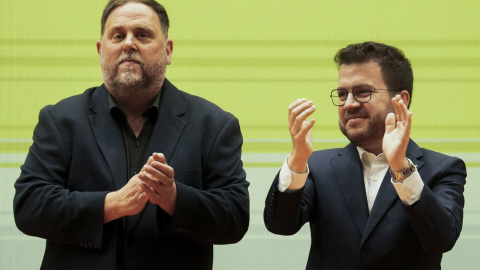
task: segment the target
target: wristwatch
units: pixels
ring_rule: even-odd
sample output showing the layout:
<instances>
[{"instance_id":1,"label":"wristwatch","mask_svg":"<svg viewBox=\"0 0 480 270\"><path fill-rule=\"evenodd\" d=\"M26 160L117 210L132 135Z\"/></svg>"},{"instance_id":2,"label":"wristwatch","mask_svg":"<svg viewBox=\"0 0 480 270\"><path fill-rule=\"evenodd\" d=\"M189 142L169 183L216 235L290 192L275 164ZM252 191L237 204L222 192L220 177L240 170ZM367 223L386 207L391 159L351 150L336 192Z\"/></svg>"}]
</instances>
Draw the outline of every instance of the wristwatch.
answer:
<instances>
[{"instance_id":1,"label":"wristwatch","mask_svg":"<svg viewBox=\"0 0 480 270\"><path fill-rule=\"evenodd\" d=\"M399 182L398 181L402 182L416 171L417 166L413 164L413 162L409 159L407 159L409 165L405 168L399 171L392 171L390 168L390 173L392 178L395 182Z\"/></svg>"}]
</instances>

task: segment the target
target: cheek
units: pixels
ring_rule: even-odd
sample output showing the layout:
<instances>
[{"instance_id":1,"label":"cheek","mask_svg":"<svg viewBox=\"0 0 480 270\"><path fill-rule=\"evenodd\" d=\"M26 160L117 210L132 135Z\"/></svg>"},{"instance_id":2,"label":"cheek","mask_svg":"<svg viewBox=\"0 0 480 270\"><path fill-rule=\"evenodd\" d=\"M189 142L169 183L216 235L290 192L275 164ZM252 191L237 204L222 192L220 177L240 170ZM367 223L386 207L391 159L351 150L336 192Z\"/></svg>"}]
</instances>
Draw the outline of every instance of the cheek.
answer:
<instances>
[{"instance_id":1,"label":"cheek","mask_svg":"<svg viewBox=\"0 0 480 270\"><path fill-rule=\"evenodd\" d=\"M344 122L344 116L345 112L340 106L338 110L339 122L342 123Z\"/></svg>"},{"instance_id":2,"label":"cheek","mask_svg":"<svg viewBox=\"0 0 480 270\"><path fill-rule=\"evenodd\" d=\"M108 46L108 45L104 47L102 52L105 57L109 59L114 58L112 57L117 57L121 54L123 50L122 47L118 46Z\"/></svg>"}]
</instances>

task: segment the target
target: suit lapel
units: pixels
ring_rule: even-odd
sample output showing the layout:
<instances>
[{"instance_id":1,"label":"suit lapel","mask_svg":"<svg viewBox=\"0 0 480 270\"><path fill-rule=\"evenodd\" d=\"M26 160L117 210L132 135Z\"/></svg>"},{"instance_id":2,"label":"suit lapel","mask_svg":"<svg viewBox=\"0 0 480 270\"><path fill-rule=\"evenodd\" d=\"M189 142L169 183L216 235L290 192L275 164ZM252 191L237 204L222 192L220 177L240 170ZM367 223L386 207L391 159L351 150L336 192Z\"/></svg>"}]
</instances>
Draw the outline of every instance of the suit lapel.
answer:
<instances>
[{"instance_id":1,"label":"suit lapel","mask_svg":"<svg viewBox=\"0 0 480 270\"><path fill-rule=\"evenodd\" d=\"M400 200L396 191L391 181L391 177L389 171L387 171L379 190L377 195L368 220L362 239L362 246L368 237L372 232L378 223L384 216L388 210L395 200ZM417 167L418 170L424 163L417 159L423 154L420 149L411 139L407 148L407 156Z\"/></svg>"},{"instance_id":2,"label":"suit lapel","mask_svg":"<svg viewBox=\"0 0 480 270\"><path fill-rule=\"evenodd\" d=\"M348 146L340 150L338 158L332 159L331 163L335 173L338 184L345 200L351 215L357 227L360 234L363 234L368 218L368 208L363 177L363 168L356 149L353 144L349 144Z\"/></svg>"},{"instance_id":3,"label":"suit lapel","mask_svg":"<svg viewBox=\"0 0 480 270\"><path fill-rule=\"evenodd\" d=\"M165 79L163 88L158 117L154 129L147 151L145 162L147 161L149 156L155 152L164 154L168 163L171 159L174 151L179 141L185 127L187 123L181 118L185 113L186 109L180 91L166 79Z\"/></svg>"},{"instance_id":4,"label":"suit lapel","mask_svg":"<svg viewBox=\"0 0 480 270\"><path fill-rule=\"evenodd\" d=\"M125 185L127 180L126 155L124 149L124 144L121 132L117 124L110 114L108 107L108 93L103 84L93 92L90 108L94 114L89 115L89 119L96 142L103 154L113 177L113 184L115 190L119 189Z\"/></svg>"},{"instance_id":5,"label":"suit lapel","mask_svg":"<svg viewBox=\"0 0 480 270\"><path fill-rule=\"evenodd\" d=\"M397 193L390 180L390 173L387 173L384 178L377 195L369 217L362 239L362 245L379 221L385 214L390 206L398 197Z\"/></svg>"},{"instance_id":6,"label":"suit lapel","mask_svg":"<svg viewBox=\"0 0 480 270\"><path fill-rule=\"evenodd\" d=\"M168 165L171 159L175 149L179 141L185 127L187 123L181 118L185 113L186 109L181 92L166 79L165 80L162 89L159 112L148 148L147 149L147 153L144 159L144 163L146 163L149 157L155 152L164 154ZM144 214L147 208L152 207L158 207L158 206L147 203L147 205L141 213L137 215L127 217L127 230L132 230Z\"/></svg>"}]
</instances>

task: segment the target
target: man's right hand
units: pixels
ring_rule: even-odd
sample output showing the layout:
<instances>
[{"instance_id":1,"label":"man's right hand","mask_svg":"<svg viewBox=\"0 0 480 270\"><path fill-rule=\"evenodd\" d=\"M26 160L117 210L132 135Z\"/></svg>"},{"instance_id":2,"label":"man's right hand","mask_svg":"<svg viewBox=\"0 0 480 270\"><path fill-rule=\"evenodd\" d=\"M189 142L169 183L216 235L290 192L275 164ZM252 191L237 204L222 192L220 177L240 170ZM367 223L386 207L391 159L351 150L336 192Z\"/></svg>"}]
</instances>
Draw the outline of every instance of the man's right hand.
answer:
<instances>
[{"instance_id":1,"label":"man's right hand","mask_svg":"<svg viewBox=\"0 0 480 270\"><path fill-rule=\"evenodd\" d=\"M126 216L136 215L142 211L146 204L149 198L143 191L141 188L142 181L138 178L137 174L130 179L126 185L119 190L107 193L105 198L104 211L104 224L116 219Z\"/></svg>"},{"instance_id":2,"label":"man's right hand","mask_svg":"<svg viewBox=\"0 0 480 270\"><path fill-rule=\"evenodd\" d=\"M289 167L293 172L300 173L306 172L307 168L307 162L313 151L312 140L312 134L311 130L315 122L315 118L308 121L306 119L315 112L316 108L311 100L309 101L303 98L295 101L288 107L288 126L292 140L293 147L287 161Z\"/></svg>"}]
</instances>

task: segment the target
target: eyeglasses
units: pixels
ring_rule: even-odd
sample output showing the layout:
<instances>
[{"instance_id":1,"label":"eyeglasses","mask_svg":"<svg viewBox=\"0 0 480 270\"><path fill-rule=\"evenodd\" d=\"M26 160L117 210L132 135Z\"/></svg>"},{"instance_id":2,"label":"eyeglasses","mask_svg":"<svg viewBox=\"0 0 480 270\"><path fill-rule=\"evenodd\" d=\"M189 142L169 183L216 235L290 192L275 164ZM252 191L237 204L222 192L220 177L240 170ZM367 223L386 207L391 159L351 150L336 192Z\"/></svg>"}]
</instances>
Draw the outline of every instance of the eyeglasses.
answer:
<instances>
[{"instance_id":1,"label":"eyeglasses","mask_svg":"<svg viewBox=\"0 0 480 270\"><path fill-rule=\"evenodd\" d=\"M365 103L370 101L372 96L372 93L376 93L373 91L384 90L389 90L394 91L398 89L378 89L372 88L369 86L356 86L352 88L352 93L355 100L360 103ZM349 93L347 89L342 88L340 89L336 89L332 90L330 96L332 101L335 106L343 106L346 102Z\"/></svg>"}]
</instances>

